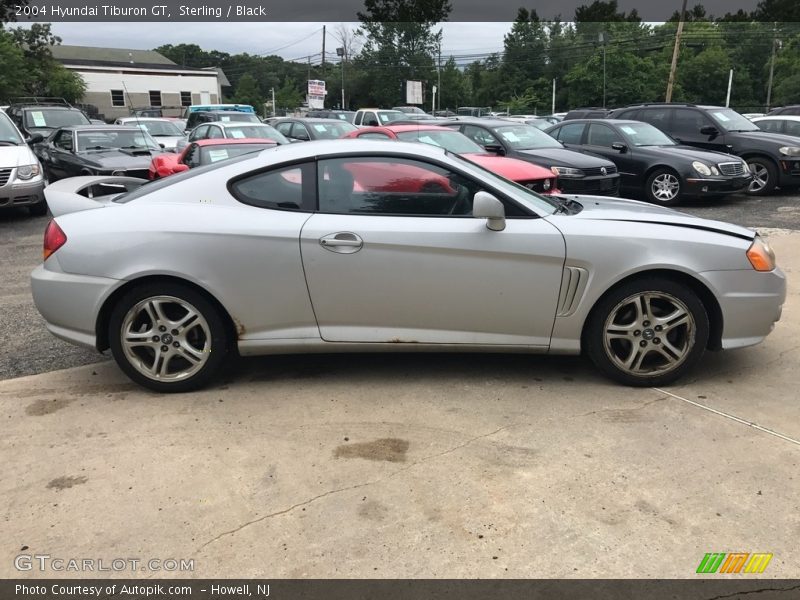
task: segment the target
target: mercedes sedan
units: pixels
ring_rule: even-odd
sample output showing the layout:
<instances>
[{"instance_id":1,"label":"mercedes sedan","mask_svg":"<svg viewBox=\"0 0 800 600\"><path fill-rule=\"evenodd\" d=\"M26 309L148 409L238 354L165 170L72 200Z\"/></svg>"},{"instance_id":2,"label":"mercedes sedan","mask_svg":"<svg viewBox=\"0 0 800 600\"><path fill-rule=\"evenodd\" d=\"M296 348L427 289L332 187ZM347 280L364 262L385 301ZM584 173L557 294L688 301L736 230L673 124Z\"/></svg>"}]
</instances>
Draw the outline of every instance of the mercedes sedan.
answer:
<instances>
[{"instance_id":1,"label":"mercedes sedan","mask_svg":"<svg viewBox=\"0 0 800 600\"><path fill-rule=\"evenodd\" d=\"M120 368L134 381L157 391L188 391L210 382L228 356L298 352L429 351L492 351L588 355L602 372L624 384L637 386L668 385L698 364L705 350L733 349L761 342L779 319L785 296L785 279L768 244L753 231L730 224L700 219L646 203L592 196L542 196L440 148L427 144L339 139L284 146L201 167L148 184L126 177L79 177L54 183L45 192L53 217L44 235L44 262L32 274L33 298L50 331L62 339L102 351L110 349Z\"/></svg>"}]
</instances>

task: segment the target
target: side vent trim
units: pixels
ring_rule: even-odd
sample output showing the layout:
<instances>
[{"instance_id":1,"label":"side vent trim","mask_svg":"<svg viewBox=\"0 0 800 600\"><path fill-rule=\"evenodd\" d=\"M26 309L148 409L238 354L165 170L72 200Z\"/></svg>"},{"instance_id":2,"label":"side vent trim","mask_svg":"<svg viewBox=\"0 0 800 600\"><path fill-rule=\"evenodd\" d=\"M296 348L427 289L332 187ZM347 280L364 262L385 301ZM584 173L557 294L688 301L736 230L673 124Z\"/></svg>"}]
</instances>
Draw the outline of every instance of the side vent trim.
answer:
<instances>
[{"instance_id":1,"label":"side vent trim","mask_svg":"<svg viewBox=\"0 0 800 600\"><path fill-rule=\"evenodd\" d=\"M576 310L584 291L588 277L588 271L582 268L566 266L563 272L557 310L557 317L565 317L571 315Z\"/></svg>"}]
</instances>

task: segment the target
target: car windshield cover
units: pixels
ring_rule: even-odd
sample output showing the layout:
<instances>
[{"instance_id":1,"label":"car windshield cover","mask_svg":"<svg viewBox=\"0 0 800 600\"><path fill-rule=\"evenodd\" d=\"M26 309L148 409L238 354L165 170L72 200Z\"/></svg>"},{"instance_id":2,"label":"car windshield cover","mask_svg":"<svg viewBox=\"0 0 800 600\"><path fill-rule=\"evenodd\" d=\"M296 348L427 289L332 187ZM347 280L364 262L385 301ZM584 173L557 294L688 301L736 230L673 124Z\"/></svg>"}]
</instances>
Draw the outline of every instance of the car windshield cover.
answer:
<instances>
[{"instance_id":1,"label":"car windshield cover","mask_svg":"<svg viewBox=\"0 0 800 600\"><path fill-rule=\"evenodd\" d=\"M236 125L225 128L226 137L236 139L242 139L246 138L257 139L267 139L282 144L289 144L288 139L276 129L268 125L262 124L253 124L251 125Z\"/></svg>"},{"instance_id":2,"label":"car windshield cover","mask_svg":"<svg viewBox=\"0 0 800 600\"><path fill-rule=\"evenodd\" d=\"M456 154L448 153L448 156L454 160L463 164L474 170L479 170L484 178L488 180L490 184L535 212L539 214L553 214L561 205L557 200L544 196L538 194L522 185L501 177L480 165Z\"/></svg>"},{"instance_id":3,"label":"car windshield cover","mask_svg":"<svg viewBox=\"0 0 800 600\"><path fill-rule=\"evenodd\" d=\"M758 127L748 119L732 109L726 108L721 109L714 109L709 112L719 124L727 131L761 131Z\"/></svg>"},{"instance_id":4,"label":"car windshield cover","mask_svg":"<svg viewBox=\"0 0 800 600\"><path fill-rule=\"evenodd\" d=\"M397 138L402 141L419 142L441 147L453 153L459 154L472 153L485 153L485 150L466 136L456 131L444 130L440 131L434 130L416 130L414 131L406 131L397 133Z\"/></svg>"},{"instance_id":5,"label":"car windshield cover","mask_svg":"<svg viewBox=\"0 0 800 600\"><path fill-rule=\"evenodd\" d=\"M201 158L199 163L203 165L211 164L230 159L235 157L269 148L274 147L274 144L259 144L239 144L221 145L201 146L200 151Z\"/></svg>"},{"instance_id":6,"label":"car windshield cover","mask_svg":"<svg viewBox=\"0 0 800 600\"><path fill-rule=\"evenodd\" d=\"M539 129L525 124L510 126L503 126L495 128L496 134L500 136L504 142L516 150L521 150L551 148L562 148L561 143Z\"/></svg>"},{"instance_id":7,"label":"car windshield cover","mask_svg":"<svg viewBox=\"0 0 800 600\"><path fill-rule=\"evenodd\" d=\"M5 114L0 114L0 143L4 142L16 144L22 144L23 140L10 120Z\"/></svg>"},{"instance_id":8,"label":"car windshield cover","mask_svg":"<svg viewBox=\"0 0 800 600\"><path fill-rule=\"evenodd\" d=\"M382 124L386 124L398 120L407 118L407 115L399 111L382 111L377 114L379 120Z\"/></svg>"},{"instance_id":9,"label":"car windshield cover","mask_svg":"<svg viewBox=\"0 0 800 600\"><path fill-rule=\"evenodd\" d=\"M46 128L53 129L75 125L91 124L88 118L81 112L77 110L67 110L40 108L25 111L25 117L26 127L31 128Z\"/></svg>"},{"instance_id":10,"label":"car windshield cover","mask_svg":"<svg viewBox=\"0 0 800 600\"><path fill-rule=\"evenodd\" d=\"M128 121L128 125L134 124L147 131L152 136L182 136L183 132L175 125L171 122L167 121L148 121L134 122Z\"/></svg>"},{"instance_id":11,"label":"car windshield cover","mask_svg":"<svg viewBox=\"0 0 800 600\"><path fill-rule=\"evenodd\" d=\"M624 133L634 146L672 146L677 143L656 127L648 123L627 123L619 126L619 129Z\"/></svg>"},{"instance_id":12,"label":"car windshield cover","mask_svg":"<svg viewBox=\"0 0 800 600\"><path fill-rule=\"evenodd\" d=\"M337 139L348 133L357 129L355 126L345 121L337 121L339 120L328 123L308 123L308 127L312 129L315 133L314 137L317 139Z\"/></svg>"},{"instance_id":13,"label":"car windshield cover","mask_svg":"<svg viewBox=\"0 0 800 600\"><path fill-rule=\"evenodd\" d=\"M145 132L137 129L126 130L122 129L116 129L112 130L102 130L78 131L78 151L113 149L136 149L159 150L160 148L156 142Z\"/></svg>"}]
</instances>

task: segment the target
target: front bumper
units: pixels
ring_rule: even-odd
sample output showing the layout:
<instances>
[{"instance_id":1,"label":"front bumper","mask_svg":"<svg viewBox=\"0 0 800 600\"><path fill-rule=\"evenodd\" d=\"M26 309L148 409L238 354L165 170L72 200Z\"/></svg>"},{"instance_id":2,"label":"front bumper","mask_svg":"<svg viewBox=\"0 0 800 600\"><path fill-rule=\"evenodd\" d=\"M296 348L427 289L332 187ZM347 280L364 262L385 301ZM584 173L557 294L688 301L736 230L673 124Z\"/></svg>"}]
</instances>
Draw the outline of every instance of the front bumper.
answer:
<instances>
[{"instance_id":1,"label":"front bumper","mask_svg":"<svg viewBox=\"0 0 800 600\"><path fill-rule=\"evenodd\" d=\"M786 278L780 267L768 272L760 272L753 270L710 271L701 273L719 302L723 318L722 349L730 349L753 345L761 342L772 330L775 324L780 318L786 295Z\"/></svg>"},{"instance_id":2,"label":"front bumper","mask_svg":"<svg viewBox=\"0 0 800 600\"><path fill-rule=\"evenodd\" d=\"M96 327L97 317L104 301L122 281L99 277L69 274L47 268L43 263L31 273L31 286L33 298L36 307L46 322L47 329L54 335L68 342L90 348L96 349ZM47 260L46 264L57 263L57 259L54 255Z\"/></svg>"},{"instance_id":3,"label":"front bumper","mask_svg":"<svg viewBox=\"0 0 800 600\"><path fill-rule=\"evenodd\" d=\"M779 185L788 186L800 186L800 158L785 158L779 161L779 176L778 180Z\"/></svg>"},{"instance_id":4,"label":"front bumper","mask_svg":"<svg viewBox=\"0 0 800 600\"><path fill-rule=\"evenodd\" d=\"M747 191L753 179L753 174L735 177L699 178L686 178L683 193L684 195L701 197L711 195L728 194Z\"/></svg>"},{"instance_id":5,"label":"front bumper","mask_svg":"<svg viewBox=\"0 0 800 600\"><path fill-rule=\"evenodd\" d=\"M615 196L619 196L620 176L618 174L605 176L576 178L559 177L558 182L558 186L562 193L566 194Z\"/></svg>"},{"instance_id":6,"label":"front bumper","mask_svg":"<svg viewBox=\"0 0 800 600\"><path fill-rule=\"evenodd\" d=\"M39 180L31 183L16 181L0 187L0 208L8 208L16 206L27 206L44 202L44 182L40 176Z\"/></svg>"}]
</instances>

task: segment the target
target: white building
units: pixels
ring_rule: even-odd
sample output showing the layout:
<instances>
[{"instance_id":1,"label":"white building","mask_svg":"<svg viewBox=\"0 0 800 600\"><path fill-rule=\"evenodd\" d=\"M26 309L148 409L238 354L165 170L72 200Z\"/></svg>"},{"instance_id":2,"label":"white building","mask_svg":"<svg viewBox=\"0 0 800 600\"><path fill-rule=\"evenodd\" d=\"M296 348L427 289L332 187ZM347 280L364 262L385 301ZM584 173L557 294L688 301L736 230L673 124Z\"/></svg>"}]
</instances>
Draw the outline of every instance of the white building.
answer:
<instances>
[{"instance_id":1,"label":"white building","mask_svg":"<svg viewBox=\"0 0 800 600\"><path fill-rule=\"evenodd\" d=\"M101 118L108 120L129 115L132 109L161 107L165 116L181 116L184 106L221 102L223 87L230 85L223 72L216 68L183 68L155 51L143 50L57 45L52 47L52 56L70 70L79 74L86 83L87 90L82 102L96 107Z\"/></svg>"}]
</instances>

